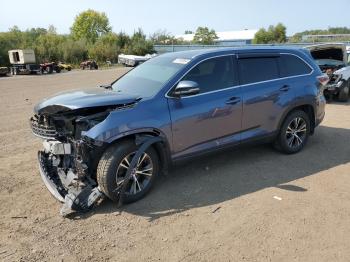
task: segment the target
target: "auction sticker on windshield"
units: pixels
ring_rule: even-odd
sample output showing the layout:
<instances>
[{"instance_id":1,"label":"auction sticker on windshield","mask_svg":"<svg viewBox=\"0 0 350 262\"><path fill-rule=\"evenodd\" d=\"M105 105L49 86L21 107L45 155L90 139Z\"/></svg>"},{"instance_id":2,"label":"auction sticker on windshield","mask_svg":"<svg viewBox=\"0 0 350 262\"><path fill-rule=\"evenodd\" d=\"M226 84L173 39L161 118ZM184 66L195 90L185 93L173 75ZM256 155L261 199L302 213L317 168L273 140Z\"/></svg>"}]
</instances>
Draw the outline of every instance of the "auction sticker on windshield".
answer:
<instances>
[{"instance_id":1,"label":"auction sticker on windshield","mask_svg":"<svg viewBox=\"0 0 350 262\"><path fill-rule=\"evenodd\" d=\"M190 59L178 58L174 60L173 63L180 64L186 64L190 62Z\"/></svg>"}]
</instances>

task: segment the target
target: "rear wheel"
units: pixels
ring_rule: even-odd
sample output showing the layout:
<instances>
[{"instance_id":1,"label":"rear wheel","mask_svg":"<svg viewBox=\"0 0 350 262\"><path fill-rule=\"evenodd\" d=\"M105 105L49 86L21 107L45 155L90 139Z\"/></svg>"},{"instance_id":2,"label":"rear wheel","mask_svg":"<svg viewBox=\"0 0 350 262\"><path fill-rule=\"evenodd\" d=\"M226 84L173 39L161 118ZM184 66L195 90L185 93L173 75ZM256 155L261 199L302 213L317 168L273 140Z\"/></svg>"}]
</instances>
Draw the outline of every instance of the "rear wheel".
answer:
<instances>
[{"instance_id":1,"label":"rear wheel","mask_svg":"<svg viewBox=\"0 0 350 262\"><path fill-rule=\"evenodd\" d=\"M114 190L124 182L124 178L128 169L132 159L138 148L133 141L125 141L112 146L106 150L99 162L97 170L97 181L102 192L113 201L118 201L118 195ZM142 154L138 160L138 163L136 167L132 172L132 176L127 185L125 195L123 199L125 203L129 203L134 202L144 197L149 191L153 185L159 171L159 159L157 153L153 148L149 148Z\"/></svg>"},{"instance_id":2,"label":"rear wheel","mask_svg":"<svg viewBox=\"0 0 350 262\"><path fill-rule=\"evenodd\" d=\"M275 142L276 148L283 152L287 154L291 154L296 153L302 150L307 143L310 132L310 120L308 115L304 111L298 110L289 114L284 121L281 127L280 132Z\"/></svg>"}]
</instances>

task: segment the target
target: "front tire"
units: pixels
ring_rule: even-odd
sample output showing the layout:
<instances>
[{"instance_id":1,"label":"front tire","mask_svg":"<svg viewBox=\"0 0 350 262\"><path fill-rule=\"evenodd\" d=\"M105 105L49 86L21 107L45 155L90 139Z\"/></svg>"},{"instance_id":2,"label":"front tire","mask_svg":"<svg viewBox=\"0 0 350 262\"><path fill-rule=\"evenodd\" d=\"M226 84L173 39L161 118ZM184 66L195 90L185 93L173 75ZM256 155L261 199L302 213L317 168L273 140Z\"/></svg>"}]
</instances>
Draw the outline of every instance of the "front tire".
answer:
<instances>
[{"instance_id":1,"label":"front tire","mask_svg":"<svg viewBox=\"0 0 350 262\"><path fill-rule=\"evenodd\" d=\"M275 147L282 152L288 154L293 154L298 152L302 150L307 143L310 132L310 118L304 111L298 110L289 114L285 119L282 125L278 136L275 142Z\"/></svg>"},{"instance_id":2,"label":"front tire","mask_svg":"<svg viewBox=\"0 0 350 262\"><path fill-rule=\"evenodd\" d=\"M114 202L118 201L119 197L115 190L123 182L123 178L126 174L127 168L138 148L133 141L128 140L114 145L107 149L100 159L97 170L97 181L100 188L103 193ZM134 171L134 175L130 179L123 199L124 203L129 203L134 202L144 197L152 187L159 172L159 158L155 150L151 146L141 156L138 164Z\"/></svg>"},{"instance_id":3,"label":"front tire","mask_svg":"<svg viewBox=\"0 0 350 262\"><path fill-rule=\"evenodd\" d=\"M53 67L52 66L48 66L46 69L47 74L52 74L53 72Z\"/></svg>"},{"instance_id":4,"label":"front tire","mask_svg":"<svg viewBox=\"0 0 350 262\"><path fill-rule=\"evenodd\" d=\"M350 90L349 86L350 84L348 83L350 82L346 83L346 86L340 90L338 96L338 100L342 102L347 102L349 99L349 90L350 92L349 88Z\"/></svg>"}]
</instances>

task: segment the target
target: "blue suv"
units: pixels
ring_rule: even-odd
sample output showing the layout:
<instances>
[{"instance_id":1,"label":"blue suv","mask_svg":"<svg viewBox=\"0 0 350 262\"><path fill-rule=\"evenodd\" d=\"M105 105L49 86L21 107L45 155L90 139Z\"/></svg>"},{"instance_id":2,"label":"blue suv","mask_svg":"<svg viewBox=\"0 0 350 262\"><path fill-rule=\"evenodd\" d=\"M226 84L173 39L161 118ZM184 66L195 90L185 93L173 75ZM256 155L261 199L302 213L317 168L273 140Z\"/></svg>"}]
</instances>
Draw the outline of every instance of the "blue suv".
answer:
<instances>
[{"instance_id":1,"label":"blue suv","mask_svg":"<svg viewBox=\"0 0 350 262\"><path fill-rule=\"evenodd\" d=\"M218 49L190 51L164 54L150 60L130 71L110 85L97 88L58 94L39 103L34 109L35 114L30 120L33 133L44 139L44 149L38 153L40 172L44 182L50 191L56 198L65 203L66 209L81 210L92 206L102 195L115 201L132 202L141 198L149 191L158 175L167 171L169 165L175 162L205 153L254 141L265 141L273 143L278 150L288 154L299 152L306 145L308 138L323 119L325 114L325 99L323 95L323 88L328 79L314 62L308 51L296 49L278 48L244 48L240 49Z\"/></svg>"}]
</instances>

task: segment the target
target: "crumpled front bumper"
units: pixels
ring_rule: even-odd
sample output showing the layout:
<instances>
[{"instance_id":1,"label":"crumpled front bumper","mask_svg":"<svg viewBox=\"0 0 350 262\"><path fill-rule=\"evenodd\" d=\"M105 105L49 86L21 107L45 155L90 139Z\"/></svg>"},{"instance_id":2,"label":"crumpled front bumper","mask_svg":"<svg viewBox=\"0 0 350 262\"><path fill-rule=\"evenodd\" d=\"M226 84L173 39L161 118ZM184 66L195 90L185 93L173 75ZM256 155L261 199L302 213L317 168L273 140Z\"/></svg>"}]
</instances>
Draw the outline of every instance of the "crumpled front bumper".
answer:
<instances>
[{"instance_id":1,"label":"crumpled front bumper","mask_svg":"<svg viewBox=\"0 0 350 262\"><path fill-rule=\"evenodd\" d=\"M63 217L65 217L72 213L77 212L85 212L91 209L98 201L104 197L104 194L100 191L98 187L87 183L84 187L70 187L66 188L63 184L60 178L57 173L53 169L43 151L39 151L38 154L39 169L41 177L45 185L51 194L59 201L63 203L60 213Z\"/></svg>"},{"instance_id":2,"label":"crumpled front bumper","mask_svg":"<svg viewBox=\"0 0 350 262\"><path fill-rule=\"evenodd\" d=\"M331 94L337 94L340 90L346 86L346 81L341 80L335 83L334 82L332 83L327 84L325 88L326 91Z\"/></svg>"},{"instance_id":3,"label":"crumpled front bumper","mask_svg":"<svg viewBox=\"0 0 350 262\"><path fill-rule=\"evenodd\" d=\"M45 185L51 194L59 201L63 203L65 202L64 198L67 193L65 189L60 185L57 177L51 172L50 173L51 170L49 166L46 162L47 162L46 157L45 157L43 152L39 151L38 153L39 171L42 179Z\"/></svg>"}]
</instances>

